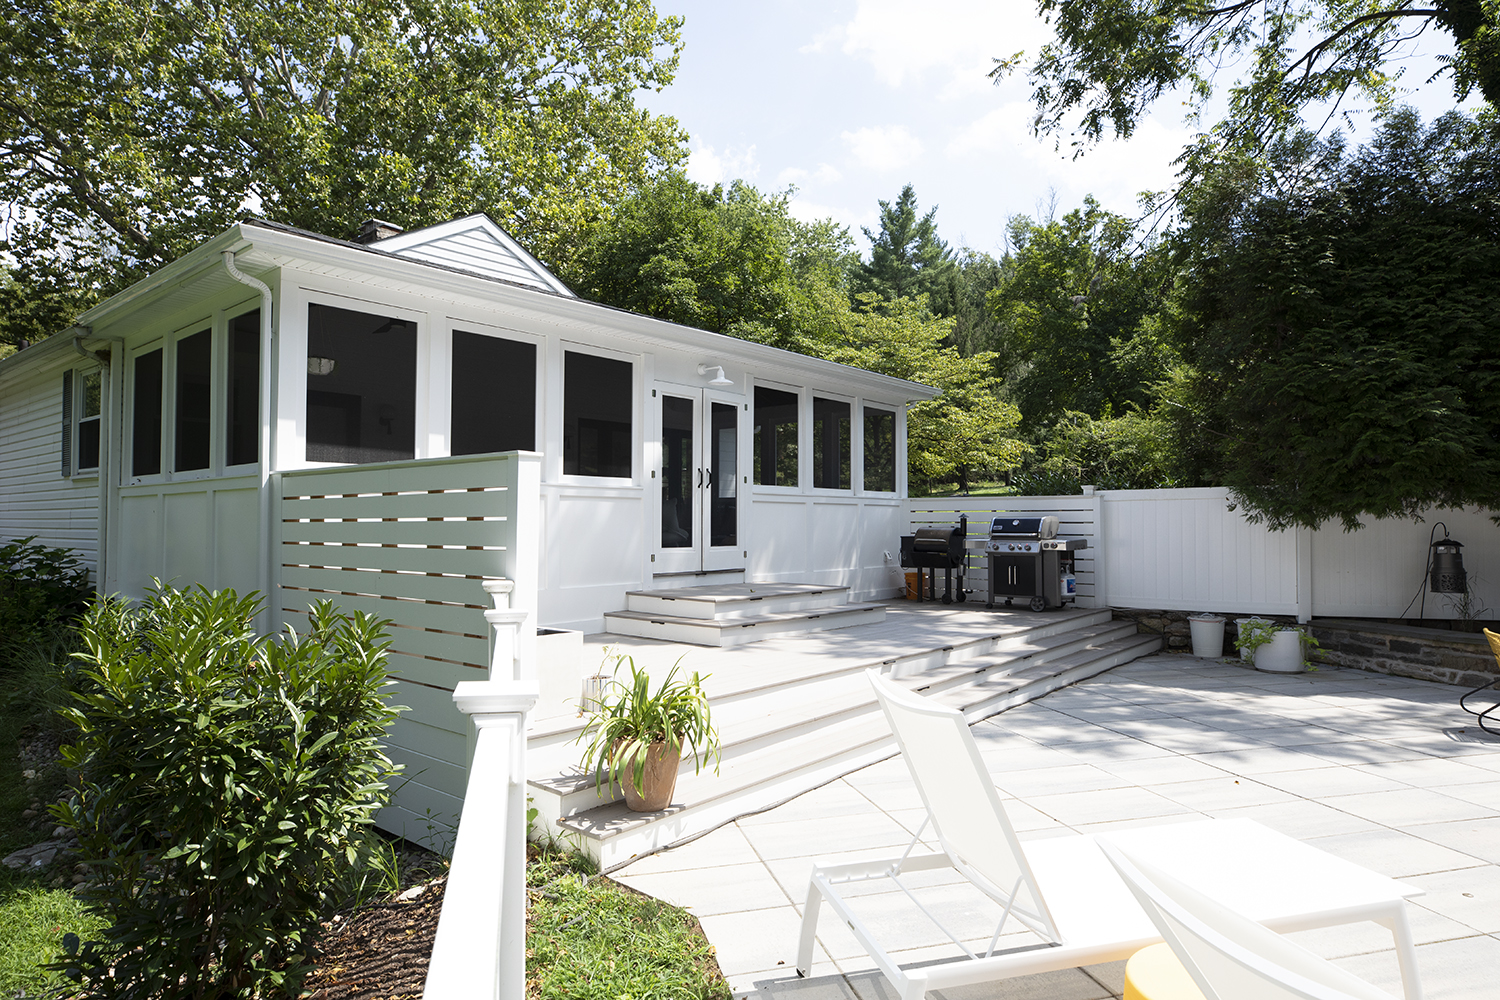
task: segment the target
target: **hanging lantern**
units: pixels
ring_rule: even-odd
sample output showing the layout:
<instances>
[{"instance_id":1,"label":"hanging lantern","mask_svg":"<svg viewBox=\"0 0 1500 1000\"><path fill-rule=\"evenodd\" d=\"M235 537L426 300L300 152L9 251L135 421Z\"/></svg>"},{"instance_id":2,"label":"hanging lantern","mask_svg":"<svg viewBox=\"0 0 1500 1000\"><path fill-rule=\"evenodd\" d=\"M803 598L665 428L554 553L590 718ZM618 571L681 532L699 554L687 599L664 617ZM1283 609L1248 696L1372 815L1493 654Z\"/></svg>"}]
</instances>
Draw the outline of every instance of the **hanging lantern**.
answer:
<instances>
[{"instance_id":1,"label":"hanging lantern","mask_svg":"<svg viewBox=\"0 0 1500 1000\"><path fill-rule=\"evenodd\" d=\"M1466 572L1464 568L1461 551L1462 543L1447 537L1432 543L1431 569L1429 589L1433 593L1467 593Z\"/></svg>"}]
</instances>

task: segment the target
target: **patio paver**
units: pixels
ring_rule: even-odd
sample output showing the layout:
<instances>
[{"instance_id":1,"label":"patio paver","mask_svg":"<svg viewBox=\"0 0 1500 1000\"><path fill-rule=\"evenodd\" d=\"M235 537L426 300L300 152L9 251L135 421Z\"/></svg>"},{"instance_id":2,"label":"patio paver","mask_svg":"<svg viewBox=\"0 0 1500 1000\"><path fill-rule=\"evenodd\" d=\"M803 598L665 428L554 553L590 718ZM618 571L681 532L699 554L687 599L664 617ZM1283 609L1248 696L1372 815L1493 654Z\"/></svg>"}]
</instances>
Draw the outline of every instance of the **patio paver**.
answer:
<instances>
[{"instance_id":1,"label":"patio paver","mask_svg":"<svg viewBox=\"0 0 1500 1000\"><path fill-rule=\"evenodd\" d=\"M1023 840L1211 817L1246 816L1387 875L1413 881L1429 893L1410 904L1424 988L1429 1000L1490 996L1500 959L1500 743L1460 742L1444 731L1465 726L1456 688L1358 671L1331 669L1288 677L1264 675L1234 663L1173 654L1149 656L976 725L975 737ZM807 876L817 855L888 856L922 821L919 800L900 759L857 771L768 812L739 820L680 848L642 859L614 873L615 879L698 912L735 995L795 1000L885 1000L894 994L843 926L824 920L812 978L797 980L793 966ZM941 993L943 1000L1104 1000L1121 996L1123 962ZM1389 934L1373 924L1302 932L1297 940L1396 996L1401 986ZM901 895L873 884L870 903L890 924L889 940L905 943L899 961L919 961L956 954L931 925L914 916ZM935 876L930 890L956 910L966 931L980 932L988 916L970 888Z\"/></svg>"}]
</instances>

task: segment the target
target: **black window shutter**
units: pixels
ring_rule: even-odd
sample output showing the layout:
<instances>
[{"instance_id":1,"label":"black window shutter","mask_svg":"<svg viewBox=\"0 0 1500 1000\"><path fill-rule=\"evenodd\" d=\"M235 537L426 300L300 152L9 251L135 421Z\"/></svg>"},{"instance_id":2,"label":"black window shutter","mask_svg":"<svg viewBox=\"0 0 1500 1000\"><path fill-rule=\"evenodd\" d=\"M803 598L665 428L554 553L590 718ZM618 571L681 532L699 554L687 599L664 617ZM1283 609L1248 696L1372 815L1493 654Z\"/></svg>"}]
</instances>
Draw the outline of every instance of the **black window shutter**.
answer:
<instances>
[{"instance_id":1,"label":"black window shutter","mask_svg":"<svg viewBox=\"0 0 1500 1000\"><path fill-rule=\"evenodd\" d=\"M63 376L61 444L61 475L66 476L72 475L72 430L73 408L73 371L69 370Z\"/></svg>"}]
</instances>

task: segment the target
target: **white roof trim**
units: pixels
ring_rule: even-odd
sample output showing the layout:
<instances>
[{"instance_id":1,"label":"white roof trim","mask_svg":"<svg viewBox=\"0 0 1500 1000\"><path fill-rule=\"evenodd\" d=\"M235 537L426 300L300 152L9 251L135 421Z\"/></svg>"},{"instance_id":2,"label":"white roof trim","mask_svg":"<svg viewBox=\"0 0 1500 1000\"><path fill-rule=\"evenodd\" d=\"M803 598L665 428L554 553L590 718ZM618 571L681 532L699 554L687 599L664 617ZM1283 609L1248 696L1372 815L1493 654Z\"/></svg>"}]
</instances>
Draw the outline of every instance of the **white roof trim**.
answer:
<instances>
[{"instance_id":1,"label":"white roof trim","mask_svg":"<svg viewBox=\"0 0 1500 1000\"><path fill-rule=\"evenodd\" d=\"M427 261L507 281L529 284L560 295L574 297L574 293L543 265L526 251L485 214L479 213L448 222L402 233L368 245L400 256ZM475 256L475 247L459 248L459 240L466 236L493 244L493 264Z\"/></svg>"}]
</instances>

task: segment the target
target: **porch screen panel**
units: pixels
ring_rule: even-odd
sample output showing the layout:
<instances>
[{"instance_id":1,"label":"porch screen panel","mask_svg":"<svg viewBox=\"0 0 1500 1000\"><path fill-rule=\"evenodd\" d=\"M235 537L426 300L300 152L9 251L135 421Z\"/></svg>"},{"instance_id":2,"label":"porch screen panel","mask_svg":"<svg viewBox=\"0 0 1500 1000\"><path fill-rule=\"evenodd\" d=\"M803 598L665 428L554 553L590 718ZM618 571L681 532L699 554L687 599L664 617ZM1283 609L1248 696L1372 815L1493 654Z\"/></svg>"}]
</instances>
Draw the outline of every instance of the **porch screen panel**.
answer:
<instances>
[{"instance_id":1,"label":"porch screen panel","mask_svg":"<svg viewBox=\"0 0 1500 1000\"><path fill-rule=\"evenodd\" d=\"M895 412L866 407L864 413L864 489L869 491L894 492L896 488L895 463Z\"/></svg>"},{"instance_id":2,"label":"porch screen panel","mask_svg":"<svg viewBox=\"0 0 1500 1000\"><path fill-rule=\"evenodd\" d=\"M534 344L454 330L452 337L451 417L450 451L454 456L515 450L536 451L536 348Z\"/></svg>"},{"instance_id":3,"label":"porch screen panel","mask_svg":"<svg viewBox=\"0 0 1500 1000\"><path fill-rule=\"evenodd\" d=\"M814 436L814 488L851 490L851 408L849 403L816 397L813 401Z\"/></svg>"},{"instance_id":4,"label":"porch screen panel","mask_svg":"<svg viewBox=\"0 0 1500 1000\"><path fill-rule=\"evenodd\" d=\"M229 330L229 365L226 408L226 465L239 465L259 462L259 413L260 313L258 309L231 319Z\"/></svg>"},{"instance_id":5,"label":"porch screen panel","mask_svg":"<svg viewBox=\"0 0 1500 1000\"><path fill-rule=\"evenodd\" d=\"M628 362L568 350L564 359L564 474L629 479L632 474L633 424L633 365Z\"/></svg>"},{"instance_id":6,"label":"porch screen panel","mask_svg":"<svg viewBox=\"0 0 1500 1000\"><path fill-rule=\"evenodd\" d=\"M757 385L754 394L754 482L761 485L796 486L798 479L798 394Z\"/></svg>"},{"instance_id":7,"label":"porch screen panel","mask_svg":"<svg viewBox=\"0 0 1500 1000\"><path fill-rule=\"evenodd\" d=\"M208 329L178 340L176 347L174 436L175 442L174 471L188 471L207 469L210 463L211 384L212 336Z\"/></svg>"},{"instance_id":8,"label":"porch screen panel","mask_svg":"<svg viewBox=\"0 0 1500 1000\"><path fill-rule=\"evenodd\" d=\"M661 542L662 548L685 548L693 545L694 403L691 399L662 395L662 521Z\"/></svg>"},{"instance_id":9,"label":"porch screen panel","mask_svg":"<svg viewBox=\"0 0 1500 1000\"><path fill-rule=\"evenodd\" d=\"M416 375L417 328L415 322L313 303L309 307L307 383L307 460L351 464L407 460L415 457Z\"/></svg>"},{"instance_id":10,"label":"porch screen panel","mask_svg":"<svg viewBox=\"0 0 1500 1000\"><path fill-rule=\"evenodd\" d=\"M132 476L156 475L161 472L163 370L163 350L157 349L135 357L132 392Z\"/></svg>"}]
</instances>

